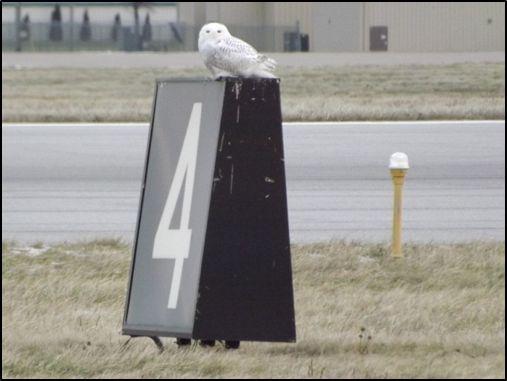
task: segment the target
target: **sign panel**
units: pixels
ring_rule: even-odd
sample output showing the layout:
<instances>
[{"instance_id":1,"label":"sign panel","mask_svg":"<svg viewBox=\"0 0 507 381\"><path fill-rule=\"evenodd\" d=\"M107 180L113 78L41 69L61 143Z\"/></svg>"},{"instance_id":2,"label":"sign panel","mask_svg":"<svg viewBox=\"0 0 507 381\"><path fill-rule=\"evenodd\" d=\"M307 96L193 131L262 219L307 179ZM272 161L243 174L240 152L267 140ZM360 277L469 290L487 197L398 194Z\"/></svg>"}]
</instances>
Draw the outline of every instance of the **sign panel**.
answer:
<instances>
[{"instance_id":1,"label":"sign panel","mask_svg":"<svg viewBox=\"0 0 507 381\"><path fill-rule=\"evenodd\" d=\"M152 122L150 133L140 211L134 247L134 254L124 327L124 333L155 335L172 335L180 337L190 337L192 332L206 225L213 175L213 171L223 98L223 83L204 81L158 81Z\"/></svg>"}]
</instances>

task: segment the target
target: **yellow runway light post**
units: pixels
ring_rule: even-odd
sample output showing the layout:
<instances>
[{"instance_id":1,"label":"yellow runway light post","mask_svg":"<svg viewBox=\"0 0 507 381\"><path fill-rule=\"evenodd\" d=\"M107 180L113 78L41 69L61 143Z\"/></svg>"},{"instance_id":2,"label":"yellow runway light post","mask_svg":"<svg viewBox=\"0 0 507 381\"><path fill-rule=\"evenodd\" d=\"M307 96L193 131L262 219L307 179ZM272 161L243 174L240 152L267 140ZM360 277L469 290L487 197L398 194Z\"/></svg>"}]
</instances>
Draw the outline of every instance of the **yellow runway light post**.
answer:
<instances>
[{"instance_id":1,"label":"yellow runway light post","mask_svg":"<svg viewBox=\"0 0 507 381\"><path fill-rule=\"evenodd\" d=\"M402 248L402 203L403 187L406 173L409 168L408 157L405 153L398 152L391 155L389 168L390 168L392 178L394 187L394 199L393 222L392 245L392 257L403 257Z\"/></svg>"}]
</instances>

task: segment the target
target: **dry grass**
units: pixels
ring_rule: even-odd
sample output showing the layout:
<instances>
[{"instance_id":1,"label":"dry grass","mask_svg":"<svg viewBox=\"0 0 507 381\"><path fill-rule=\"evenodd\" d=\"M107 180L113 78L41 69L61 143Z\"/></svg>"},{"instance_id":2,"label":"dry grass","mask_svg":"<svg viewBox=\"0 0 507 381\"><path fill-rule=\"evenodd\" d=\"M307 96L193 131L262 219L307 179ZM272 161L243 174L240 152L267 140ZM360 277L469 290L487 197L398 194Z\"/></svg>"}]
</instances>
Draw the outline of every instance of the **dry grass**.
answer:
<instances>
[{"instance_id":1,"label":"dry grass","mask_svg":"<svg viewBox=\"0 0 507 381\"><path fill-rule=\"evenodd\" d=\"M39 244L34 248L22 248L5 241L2 248L2 377L134 377L252 377L317 378L321 377L376 378L486 378L504 378L505 374L505 243L474 243L458 245L407 245L405 260L393 260L388 255L387 246L339 242L293 247L293 258L298 344L243 343L239 351L227 351L220 347L209 349L194 347L182 350L168 343L166 351L160 355L148 339L139 338L122 347L128 338L119 336L130 257L128 247L115 239L49 247Z\"/></svg>"},{"instance_id":2,"label":"dry grass","mask_svg":"<svg viewBox=\"0 0 507 381\"><path fill-rule=\"evenodd\" d=\"M456 119L505 119L505 63L465 64L440 65L364 66L353 67L349 66L310 68L280 68L279 73L282 80L282 109L285 121L395 120ZM145 69L2 69L2 122L110 122L149 121L155 78L207 76L206 71L198 69L179 70Z\"/></svg>"}]
</instances>

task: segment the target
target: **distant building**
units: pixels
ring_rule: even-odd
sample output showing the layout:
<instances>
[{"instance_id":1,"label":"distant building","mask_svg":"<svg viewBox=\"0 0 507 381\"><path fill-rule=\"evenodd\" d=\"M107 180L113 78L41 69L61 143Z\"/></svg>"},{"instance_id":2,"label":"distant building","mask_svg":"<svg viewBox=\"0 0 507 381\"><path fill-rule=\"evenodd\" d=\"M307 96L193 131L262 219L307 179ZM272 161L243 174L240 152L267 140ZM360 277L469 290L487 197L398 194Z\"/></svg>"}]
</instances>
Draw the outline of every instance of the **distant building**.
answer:
<instances>
[{"instance_id":1,"label":"distant building","mask_svg":"<svg viewBox=\"0 0 507 381\"><path fill-rule=\"evenodd\" d=\"M233 34L244 39L263 51L363 52L372 51L407 52L438 52L505 51L505 4L500 2L157 2L140 3L139 19L142 24L148 14L151 28L150 43L143 45L143 49L166 50L196 50L198 31L205 22L217 21L226 24ZM65 49L52 43L46 44L51 16L56 3L61 7L63 38L60 43L74 48L121 49L136 49L129 41L135 33L133 2L2 2L2 48L11 48L15 39L16 6L21 3L21 18L28 16L29 22L22 26L31 32L23 34L23 49ZM87 10L89 16L91 36L90 41L83 45L74 42L84 14ZM118 14L121 24L114 24Z\"/></svg>"},{"instance_id":2,"label":"distant building","mask_svg":"<svg viewBox=\"0 0 507 381\"><path fill-rule=\"evenodd\" d=\"M216 21L235 26L252 27L296 28L302 34L308 36L309 51L363 52L368 51L422 52L505 51L505 4L501 2L239 2L186 2L179 4L179 20L188 24L198 26L210 21ZM292 36L288 33L275 36L274 50L287 50L288 41ZM300 42L295 45L301 46Z\"/></svg>"}]
</instances>

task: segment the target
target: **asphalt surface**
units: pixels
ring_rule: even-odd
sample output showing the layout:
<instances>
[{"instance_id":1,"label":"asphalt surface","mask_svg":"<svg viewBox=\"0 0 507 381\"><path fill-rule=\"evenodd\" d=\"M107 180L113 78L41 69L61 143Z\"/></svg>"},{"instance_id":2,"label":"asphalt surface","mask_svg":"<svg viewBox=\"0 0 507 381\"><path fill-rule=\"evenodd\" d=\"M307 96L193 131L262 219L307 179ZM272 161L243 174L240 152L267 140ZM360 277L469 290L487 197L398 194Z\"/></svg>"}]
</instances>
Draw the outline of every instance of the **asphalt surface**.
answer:
<instances>
[{"instance_id":1,"label":"asphalt surface","mask_svg":"<svg viewBox=\"0 0 507 381\"><path fill-rule=\"evenodd\" d=\"M191 67L199 67L204 68L201 58L197 52L115 52L104 52L2 52L2 68L156 68L179 69ZM505 62L505 52L489 52L417 53L378 52L352 53L295 53L267 53L282 66L314 67L323 66L360 65L386 65L455 64L467 62Z\"/></svg>"},{"instance_id":2,"label":"asphalt surface","mask_svg":"<svg viewBox=\"0 0 507 381\"><path fill-rule=\"evenodd\" d=\"M411 167L406 180L404 207L404 236L407 241L422 242L459 242L479 239L504 241L505 237L505 121L497 122L382 123L292 124L284 126L291 240L295 242L309 242L334 239L386 241L390 239L392 215L392 184L387 166L389 157L394 151L404 151L409 155ZM2 125L2 240L14 239L25 243L38 241L51 242L116 236L130 241L134 234L148 130L147 125Z\"/></svg>"}]
</instances>

